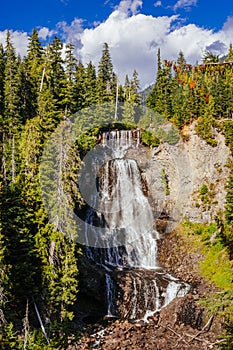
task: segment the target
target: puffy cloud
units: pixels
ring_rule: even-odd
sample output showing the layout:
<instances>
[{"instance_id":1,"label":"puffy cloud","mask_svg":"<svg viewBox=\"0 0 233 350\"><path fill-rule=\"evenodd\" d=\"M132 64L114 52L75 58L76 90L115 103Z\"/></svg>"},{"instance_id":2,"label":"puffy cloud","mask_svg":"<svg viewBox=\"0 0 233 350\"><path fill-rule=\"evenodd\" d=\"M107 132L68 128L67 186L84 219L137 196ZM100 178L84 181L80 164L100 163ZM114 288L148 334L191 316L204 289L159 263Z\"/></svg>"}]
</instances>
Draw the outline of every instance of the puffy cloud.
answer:
<instances>
[{"instance_id":1,"label":"puffy cloud","mask_svg":"<svg viewBox=\"0 0 233 350\"><path fill-rule=\"evenodd\" d=\"M189 10L191 6L196 6L197 2L197 0L178 0L176 4L175 4L173 8L175 12L178 8L182 8L188 10Z\"/></svg>"},{"instance_id":2,"label":"puffy cloud","mask_svg":"<svg viewBox=\"0 0 233 350\"><path fill-rule=\"evenodd\" d=\"M200 62L204 54L208 49L217 50L219 55L225 54L232 38L233 18L229 17L221 30L217 32L200 27L194 24L184 24L178 15L155 17L139 13L133 14L132 9L132 5L139 6L139 1L135 1L125 0L116 8L105 21L93 28L86 29L79 33L79 37L81 42L80 57L85 64L91 60L97 67L101 56L101 53L104 42L108 43L115 70L123 83L126 74L131 74L135 68L138 72L142 88L154 81L155 77L157 51L160 46L162 58L171 59L176 59L180 50L182 50L187 61L194 64L198 61ZM194 1L182 0L183 5L187 6L195 3ZM181 0L178 2L181 6Z\"/></svg>"},{"instance_id":3,"label":"puffy cloud","mask_svg":"<svg viewBox=\"0 0 233 350\"><path fill-rule=\"evenodd\" d=\"M69 26L67 23L68 22L62 21L64 22L59 22L56 27L57 31L62 34L62 39L66 42L71 43L75 46L77 57L79 54L78 52L81 47L81 42L80 38L82 31L83 33L83 28L82 26L84 21L83 20L83 19L78 18L74 18L74 19Z\"/></svg>"},{"instance_id":4,"label":"puffy cloud","mask_svg":"<svg viewBox=\"0 0 233 350\"><path fill-rule=\"evenodd\" d=\"M121 79L127 73L131 73L134 68L140 73L143 72L142 81L143 86L150 78L151 74L154 69L156 52L157 48L162 45L170 29L171 23L176 20L176 16L168 17L160 17L156 18L140 14L128 16L123 12L116 10L109 17L105 22L93 29L85 29L81 36L82 47L81 50L81 56L84 63L92 60L95 65L98 64L101 54L103 43L108 42L114 65L117 71L121 72ZM153 74L151 79L155 78Z\"/></svg>"},{"instance_id":5,"label":"puffy cloud","mask_svg":"<svg viewBox=\"0 0 233 350\"><path fill-rule=\"evenodd\" d=\"M48 30L50 29L46 27L42 27L38 30L38 34L39 38L42 38L40 39L45 40L50 37L56 33L56 31L52 30Z\"/></svg>"},{"instance_id":6,"label":"puffy cloud","mask_svg":"<svg viewBox=\"0 0 233 350\"><path fill-rule=\"evenodd\" d=\"M17 54L19 54L22 56L26 55L27 51L28 41L28 35L26 32L16 31L10 31L11 37L12 42L16 50ZM3 45L5 47L7 32L7 30L5 30L0 32L0 41Z\"/></svg>"},{"instance_id":7,"label":"puffy cloud","mask_svg":"<svg viewBox=\"0 0 233 350\"><path fill-rule=\"evenodd\" d=\"M135 15L142 6L143 2L142 0L122 0L118 6L116 8L117 11L127 14L131 14Z\"/></svg>"},{"instance_id":8,"label":"puffy cloud","mask_svg":"<svg viewBox=\"0 0 233 350\"><path fill-rule=\"evenodd\" d=\"M222 30L226 33L230 33L228 34L232 35L233 25L233 17L231 16L230 15L227 19L227 20L224 24Z\"/></svg>"},{"instance_id":9,"label":"puffy cloud","mask_svg":"<svg viewBox=\"0 0 233 350\"><path fill-rule=\"evenodd\" d=\"M159 7L162 6L162 2L159 0L155 2L154 5L155 7Z\"/></svg>"}]
</instances>

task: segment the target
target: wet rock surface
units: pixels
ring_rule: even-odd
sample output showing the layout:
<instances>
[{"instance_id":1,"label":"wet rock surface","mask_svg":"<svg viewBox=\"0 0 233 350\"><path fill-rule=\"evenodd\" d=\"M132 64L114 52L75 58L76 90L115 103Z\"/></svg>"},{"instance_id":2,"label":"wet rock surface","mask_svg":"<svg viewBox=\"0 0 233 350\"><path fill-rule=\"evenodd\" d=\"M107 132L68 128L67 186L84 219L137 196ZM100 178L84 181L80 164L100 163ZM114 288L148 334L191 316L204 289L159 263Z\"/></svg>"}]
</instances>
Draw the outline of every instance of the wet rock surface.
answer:
<instances>
[{"instance_id":1,"label":"wet rock surface","mask_svg":"<svg viewBox=\"0 0 233 350\"><path fill-rule=\"evenodd\" d=\"M213 316L207 316L203 308L197 305L194 295L189 294L182 298L176 298L167 306L150 318L147 323L139 321L133 323L126 320L117 320L104 327L100 325L88 329L79 342L74 345L70 345L69 350L77 349L84 350L88 349L119 350L143 349L154 350L168 350L179 349L184 350L188 349L195 350L215 349L218 343L218 335L220 331L220 324L215 320Z\"/></svg>"}]
</instances>

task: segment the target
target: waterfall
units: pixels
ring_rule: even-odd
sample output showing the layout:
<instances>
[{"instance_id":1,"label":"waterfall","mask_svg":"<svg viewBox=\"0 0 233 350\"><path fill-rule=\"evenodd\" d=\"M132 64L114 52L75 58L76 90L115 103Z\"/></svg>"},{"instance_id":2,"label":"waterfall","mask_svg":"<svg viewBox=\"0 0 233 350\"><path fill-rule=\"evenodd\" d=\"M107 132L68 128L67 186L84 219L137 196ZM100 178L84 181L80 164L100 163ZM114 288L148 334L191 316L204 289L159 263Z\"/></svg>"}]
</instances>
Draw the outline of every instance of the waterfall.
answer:
<instances>
[{"instance_id":1,"label":"waterfall","mask_svg":"<svg viewBox=\"0 0 233 350\"><path fill-rule=\"evenodd\" d=\"M122 130L103 133L102 138L102 149L112 149L113 158L106 160L100 170L96 182L99 207L89 207L86 214L86 231L87 257L102 267L107 271L106 280L107 315L112 316L115 311L122 317L133 319L142 318L158 310L163 306L168 304L175 296L187 293L187 285L161 272L157 259L157 242L159 235L154 226L154 216L147 197L143 191L143 181L136 161L125 157L127 150L131 147L139 147L140 132ZM126 288L121 297L122 306L119 300L114 300L116 295L115 290L120 288L123 283ZM97 202L97 198L93 198L93 204ZM92 246L87 245L92 242Z\"/></svg>"},{"instance_id":2,"label":"waterfall","mask_svg":"<svg viewBox=\"0 0 233 350\"><path fill-rule=\"evenodd\" d=\"M105 164L100 177L99 190L101 194L101 198L99 212L103 214L99 220L99 225L104 225L105 230L99 236L98 231L92 231L92 235L96 233L95 242L95 246L98 247L104 246L100 242L104 240L105 249L102 249L94 259L102 264L106 264L125 267L134 267L155 268L157 264L156 262L157 248L156 243L157 233L153 228L153 214L147 199L143 193L140 173L136 161L129 159L114 159ZM89 211L87 219L88 224L94 224L94 219L96 222L96 213ZM92 253L88 256L94 256L95 249L91 249Z\"/></svg>"}]
</instances>

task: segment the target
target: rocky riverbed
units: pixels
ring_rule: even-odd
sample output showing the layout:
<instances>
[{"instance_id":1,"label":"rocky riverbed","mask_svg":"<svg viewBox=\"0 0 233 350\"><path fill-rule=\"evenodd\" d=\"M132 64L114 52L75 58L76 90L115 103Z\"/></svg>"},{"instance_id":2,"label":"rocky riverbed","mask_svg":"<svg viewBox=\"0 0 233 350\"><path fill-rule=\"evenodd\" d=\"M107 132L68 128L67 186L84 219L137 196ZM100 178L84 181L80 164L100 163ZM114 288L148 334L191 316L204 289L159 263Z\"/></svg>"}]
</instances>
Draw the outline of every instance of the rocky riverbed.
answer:
<instances>
[{"instance_id":1,"label":"rocky riverbed","mask_svg":"<svg viewBox=\"0 0 233 350\"><path fill-rule=\"evenodd\" d=\"M70 345L68 350L78 349L81 350L93 349L114 350L172 350L176 349L187 350L196 350L215 349L219 343L218 335L221 331L221 323L215 319L213 315L207 315L203 308L198 306L195 296L189 294L184 297L175 299L166 307L149 319L147 323L140 321L133 323L126 320L117 320L105 326L98 324L87 328L79 342L74 345Z\"/></svg>"}]
</instances>

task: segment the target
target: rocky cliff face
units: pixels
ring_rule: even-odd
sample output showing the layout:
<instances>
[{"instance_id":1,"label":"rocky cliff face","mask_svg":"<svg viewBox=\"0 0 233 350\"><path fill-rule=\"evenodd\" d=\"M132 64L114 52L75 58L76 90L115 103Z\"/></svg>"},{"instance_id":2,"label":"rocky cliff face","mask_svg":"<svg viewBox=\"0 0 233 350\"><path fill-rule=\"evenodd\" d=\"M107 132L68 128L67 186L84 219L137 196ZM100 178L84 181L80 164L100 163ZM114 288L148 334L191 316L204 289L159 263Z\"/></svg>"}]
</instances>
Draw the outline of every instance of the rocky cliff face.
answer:
<instances>
[{"instance_id":1,"label":"rocky cliff face","mask_svg":"<svg viewBox=\"0 0 233 350\"><path fill-rule=\"evenodd\" d=\"M166 228L166 232L171 232L179 221L186 219L195 222L209 223L215 219L219 212L224 211L226 192L225 188L229 174L229 170L227 164L230 154L229 148L225 145L224 136L216 131L214 131L215 137L218 143L216 147L210 146L196 134L193 124L183 132L185 132L184 137L180 139L176 145L162 144L159 147L149 151L142 147L137 153L134 151L129 152L128 156L134 157L137 161L142 170L142 175L145 179L148 187L148 192L155 214L156 218L159 222L161 218L168 217L168 222Z\"/></svg>"}]
</instances>

